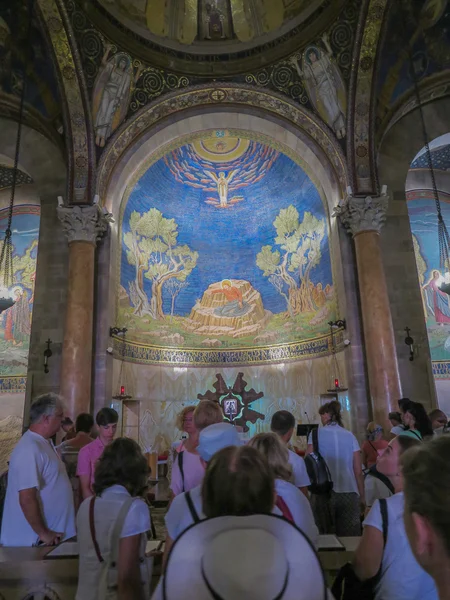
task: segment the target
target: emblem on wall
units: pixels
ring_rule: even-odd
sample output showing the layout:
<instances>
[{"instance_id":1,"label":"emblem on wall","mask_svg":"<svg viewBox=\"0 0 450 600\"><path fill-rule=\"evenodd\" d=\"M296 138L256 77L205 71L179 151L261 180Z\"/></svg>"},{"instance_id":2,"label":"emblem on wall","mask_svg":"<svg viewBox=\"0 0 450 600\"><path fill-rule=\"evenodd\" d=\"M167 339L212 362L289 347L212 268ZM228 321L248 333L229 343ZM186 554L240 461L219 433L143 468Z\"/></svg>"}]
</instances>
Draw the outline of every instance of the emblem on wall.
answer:
<instances>
[{"instance_id":1,"label":"emblem on wall","mask_svg":"<svg viewBox=\"0 0 450 600\"><path fill-rule=\"evenodd\" d=\"M252 409L250 404L264 396L263 392L256 392L252 387L248 392L246 389L247 383L243 378L243 372L237 374L238 375L232 387L227 386L221 374L216 374L217 381L213 385L215 392L209 390L202 394L197 395L198 400L211 400L219 403L227 420L233 424L242 427L244 432L249 432L248 422L255 424L257 420L264 420L266 416Z\"/></svg>"}]
</instances>

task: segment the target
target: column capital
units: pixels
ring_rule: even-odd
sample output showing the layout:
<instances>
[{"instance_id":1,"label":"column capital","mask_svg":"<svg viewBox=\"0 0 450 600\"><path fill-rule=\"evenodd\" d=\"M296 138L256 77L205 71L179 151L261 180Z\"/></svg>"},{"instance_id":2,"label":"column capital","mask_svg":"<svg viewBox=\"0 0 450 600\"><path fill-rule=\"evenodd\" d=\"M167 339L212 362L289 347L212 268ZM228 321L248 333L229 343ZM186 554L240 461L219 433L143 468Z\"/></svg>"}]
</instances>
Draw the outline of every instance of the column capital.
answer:
<instances>
[{"instance_id":1,"label":"column capital","mask_svg":"<svg viewBox=\"0 0 450 600\"><path fill-rule=\"evenodd\" d=\"M343 225L354 236L360 233L371 231L379 233L386 220L386 216L388 205L388 196L386 193L376 197L369 196L365 197L356 197L349 195L334 209L333 216L339 217Z\"/></svg>"},{"instance_id":2,"label":"column capital","mask_svg":"<svg viewBox=\"0 0 450 600\"><path fill-rule=\"evenodd\" d=\"M105 214L98 205L91 205L85 206L76 205L72 206L58 206L57 211L58 217L61 222L68 239L69 244L76 241L83 241L91 243L94 245L99 241L107 230L109 221L111 223L111 215Z\"/></svg>"}]
</instances>

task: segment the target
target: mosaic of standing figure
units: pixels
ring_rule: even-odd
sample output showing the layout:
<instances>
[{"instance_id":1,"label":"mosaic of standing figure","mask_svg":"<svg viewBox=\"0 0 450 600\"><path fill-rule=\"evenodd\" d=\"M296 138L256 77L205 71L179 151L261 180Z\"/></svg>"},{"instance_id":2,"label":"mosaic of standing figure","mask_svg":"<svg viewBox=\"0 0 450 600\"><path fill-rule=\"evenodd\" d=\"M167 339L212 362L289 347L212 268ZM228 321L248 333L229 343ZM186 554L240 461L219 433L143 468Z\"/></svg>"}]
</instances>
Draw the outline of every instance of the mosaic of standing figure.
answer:
<instances>
[{"instance_id":1,"label":"mosaic of standing figure","mask_svg":"<svg viewBox=\"0 0 450 600\"><path fill-rule=\"evenodd\" d=\"M338 67L335 63L328 37L325 33L322 37L323 48L317 45L310 45L306 48L301 57L297 56L292 57L291 61L305 85L310 100L314 108L325 122L333 129L339 140L346 136L346 125L347 95L345 83Z\"/></svg>"},{"instance_id":2,"label":"mosaic of standing figure","mask_svg":"<svg viewBox=\"0 0 450 600\"><path fill-rule=\"evenodd\" d=\"M23 376L27 375L29 345L31 330L31 322L34 299L34 291L39 230L40 212L39 207L23 205L14 209L13 220L13 285L10 291L15 302L13 306L0 315L0 376ZM7 210L5 209L0 212L0 233L5 231L7 221Z\"/></svg>"},{"instance_id":3,"label":"mosaic of standing figure","mask_svg":"<svg viewBox=\"0 0 450 600\"><path fill-rule=\"evenodd\" d=\"M134 85L141 73L141 65L134 70L131 57L122 51L110 56L113 46L107 43L102 61L102 67L98 75L93 92L93 113L96 141L97 146L104 147L107 140L124 119L127 113L131 94Z\"/></svg>"}]
</instances>

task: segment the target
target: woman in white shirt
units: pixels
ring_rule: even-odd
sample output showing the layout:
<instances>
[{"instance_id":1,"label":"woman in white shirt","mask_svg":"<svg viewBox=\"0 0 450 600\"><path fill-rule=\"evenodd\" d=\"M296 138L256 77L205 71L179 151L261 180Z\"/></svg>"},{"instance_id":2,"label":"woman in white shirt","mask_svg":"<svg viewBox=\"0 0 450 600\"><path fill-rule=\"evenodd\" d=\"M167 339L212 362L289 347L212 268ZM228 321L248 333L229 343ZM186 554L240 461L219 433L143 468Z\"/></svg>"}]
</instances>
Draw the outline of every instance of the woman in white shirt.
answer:
<instances>
[{"instance_id":1,"label":"woman in white shirt","mask_svg":"<svg viewBox=\"0 0 450 600\"><path fill-rule=\"evenodd\" d=\"M289 462L289 455L287 447L283 444L278 435L274 433L262 433L257 435L249 441L248 446L255 448L263 454L267 460L275 478L275 490L277 494L276 506L280 511L283 516L299 527L308 537L316 548L318 544L318 531L309 501L305 496L293 483L293 473L292 468Z\"/></svg>"},{"instance_id":2,"label":"woman in white shirt","mask_svg":"<svg viewBox=\"0 0 450 600\"><path fill-rule=\"evenodd\" d=\"M333 483L333 489L330 495L312 495L312 506L317 525L321 534L334 533L339 536L359 536L361 532L361 516L364 512L365 506L365 496L360 447L356 437L350 432L344 429L341 414L341 405L337 400L325 404L319 409L319 413L323 427L318 430L318 438L319 452L327 463ZM313 452L312 435L308 440L307 454Z\"/></svg>"},{"instance_id":3,"label":"woman in white shirt","mask_svg":"<svg viewBox=\"0 0 450 600\"><path fill-rule=\"evenodd\" d=\"M354 570L359 579L363 581L370 579L378 574L379 578L375 588L375 600L437 600L436 588L432 579L419 565L413 555L407 537L403 517L404 508L403 479L400 466L400 458L403 452L414 446L421 445L420 441L401 435L392 440L377 462L377 469L392 481L396 494L385 500L387 505L387 535L386 544L383 548L383 529L380 502L376 501L364 522L364 530L362 538L353 560Z\"/></svg>"},{"instance_id":4,"label":"woman in white shirt","mask_svg":"<svg viewBox=\"0 0 450 600\"><path fill-rule=\"evenodd\" d=\"M150 529L150 515L148 507L141 496L146 489L149 471L147 462L136 442L127 438L119 438L106 448L96 467L94 488L95 496L88 498L81 504L77 517L79 552L79 578L76 600L115 600L129 598L143 600L149 597L150 574L146 570L145 550L146 534Z\"/></svg>"},{"instance_id":5,"label":"woman in white shirt","mask_svg":"<svg viewBox=\"0 0 450 600\"><path fill-rule=\"evenodd\" d=\"M439 593L440 600L448 600L450 596L450 529L449 508L448 504L450 496L450 435L444 435L436 438L424 444L420 444L401 458L405 492L405 512L404 517L406 530L411 547L418 562L434 580Z\"/></svg>"}]
</instances>

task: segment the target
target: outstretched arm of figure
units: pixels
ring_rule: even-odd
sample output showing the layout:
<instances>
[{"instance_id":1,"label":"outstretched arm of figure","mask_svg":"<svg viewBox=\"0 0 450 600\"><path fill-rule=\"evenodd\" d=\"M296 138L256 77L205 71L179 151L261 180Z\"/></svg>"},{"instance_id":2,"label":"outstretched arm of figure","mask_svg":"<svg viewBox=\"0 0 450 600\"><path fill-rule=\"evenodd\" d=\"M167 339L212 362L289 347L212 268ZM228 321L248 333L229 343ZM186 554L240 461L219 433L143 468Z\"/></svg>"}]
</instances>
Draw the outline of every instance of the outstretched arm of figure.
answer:
<instances>
[{"instance_id":1,"label":"outstretched arm of figure","mask_svg":"<svg viewBox=\"0 0 450 600\"><path fill-rule=\"evenodd\" d=\"M144 69L144 66L141 64L138 65L136 72L134 76L134 81L136 84L141 74Z\"/></svg>"},{"instance_id":2,"label":"outstretched arm of figure","mask_svg":"<svg viewBox=\"0 0 450 600\"><path fill-rule=\"evenodd\" d=\"M238 172L238 170L234 170L230 172L226 179L227 179L228 184L230 183Z\"/></svg>"},{"instance_id":3,"label":"outstretched arm of figure","mask_svg":"<svg viewBox=\"0 0 450 600\"><path fill-rule=\"evenodd\" d=\"M106 65L107 62L112 48L112 44L108 43L106 44L105 45L105 50L104 54L102 58L102 65Z\"/></svg>"},{"instance_id":4,"label":"outstretched arm of figure","mask_svg":"<svg viewBox=\"0 0 450 600\"><path fill-rule=\"evenodd\" d=\"M324 33L321 38L324 45L326 49L327 53L330 57L334 54L333 53L329 40L329 37L327 33Z\"/></svg>"},{"instance_id":5,"label":"outstretched arm of figure","mask_svg":"<svg viewBox=\"0 0 450 600\"><path fill-rule=\"evenodd\" d=\"M218 177L212 172L208 170L204 170L205 173L217 184L219 181Z\"/></svg>"},{"instance_id":6,"label":"outstretched arm of figure","mask_svg":"<svg viewBox=\"0 0 450 600\"><path fill-rule=\"evenodd\" d=\"M303 78L307 78L307 74L300 68L299 59L297 55L293 55L289 60L290 63L294 66L297 71L298 75Z\"/></svg>"}]
</instances>

